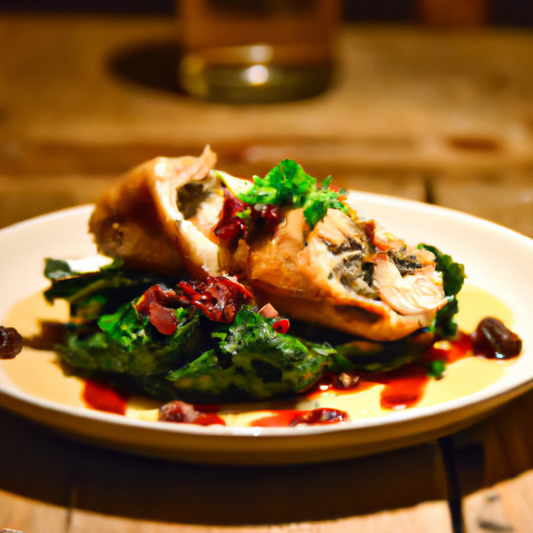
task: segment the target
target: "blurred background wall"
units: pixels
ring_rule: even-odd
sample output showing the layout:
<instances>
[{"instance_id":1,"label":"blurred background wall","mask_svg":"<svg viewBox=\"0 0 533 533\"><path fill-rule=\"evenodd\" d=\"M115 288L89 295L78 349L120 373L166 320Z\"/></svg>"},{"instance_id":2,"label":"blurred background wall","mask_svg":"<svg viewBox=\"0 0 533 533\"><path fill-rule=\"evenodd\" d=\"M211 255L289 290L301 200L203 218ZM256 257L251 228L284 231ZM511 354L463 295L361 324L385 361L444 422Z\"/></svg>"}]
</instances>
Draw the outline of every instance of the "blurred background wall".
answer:
<instances>
[{"instance_id":1,"label":"blurred background wall","mask_svg":"<svg viewBox=\"0 0 533 533\"><path fill-rule=\"evenodd\" d=\"M173 15L175 10L175 0L45 0L0 0L0 11L19 12L29 11L36 12L99 12L123 14L152 14ZM361 0L345 0L345 16L346 20L382 22L413 22L419 20L420 8L416 0L374 0L370 2ZM533 26L533 2L529 0L493 0L486 2L486 22L495 25L526 26ZM442 5L450 0L435 1ZM464 3L475 2L478 0L468 0Z\"/></svg>"}]
</instances>

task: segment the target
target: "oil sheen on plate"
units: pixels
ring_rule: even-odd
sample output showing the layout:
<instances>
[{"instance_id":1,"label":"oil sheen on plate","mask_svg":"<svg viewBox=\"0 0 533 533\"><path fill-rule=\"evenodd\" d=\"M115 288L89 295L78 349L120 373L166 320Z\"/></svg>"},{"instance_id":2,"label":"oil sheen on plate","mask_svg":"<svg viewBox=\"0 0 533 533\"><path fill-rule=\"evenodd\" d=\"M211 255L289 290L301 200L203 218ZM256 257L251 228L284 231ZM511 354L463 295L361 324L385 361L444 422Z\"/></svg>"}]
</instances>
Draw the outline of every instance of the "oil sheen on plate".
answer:
<instances>
[{"instance_id":1,"label":"oil sheen on plate","mask_svg":"<svg viewBox=\"0 0 533 533\"><path fill-rule=\"evenodd\" d=\"M222 406L218 414L228 426L247 426L253 421L271 414L271 410L277 410L286 408L304 410L328 407L347 412L351 420L383 416L391 411L380 406L380 395L384 385L376 384L364 390L338 394L333 391L303 396L289 402L282 400L259 403L231 404ZM86 409L82 396L84 381L78 378L64 375L53 352L41 351L25 348L15 360L2 362L6 375L18 389L28 394L64 405ZM504 361L474 357L467 357L447 366L443 379L429 381L421 400L411 409L436 404L477 392L495 382L505 374L513 363L514 359ZM483 317L492 316L500 319L510 328L513 324L513 315L509 308L487 292L467 284L459 295L460 311L457 318L461 331L471 333ZM15 327L24 336L37 335L40 320L56 320L65 321L68 317L68 305L60 300L53 306L48 305L40 292L16 304L5 319L5 324ZM129 399L126 416L139 419L156 420L160 402L134 397Z\"/></svg>"}]
</instances>

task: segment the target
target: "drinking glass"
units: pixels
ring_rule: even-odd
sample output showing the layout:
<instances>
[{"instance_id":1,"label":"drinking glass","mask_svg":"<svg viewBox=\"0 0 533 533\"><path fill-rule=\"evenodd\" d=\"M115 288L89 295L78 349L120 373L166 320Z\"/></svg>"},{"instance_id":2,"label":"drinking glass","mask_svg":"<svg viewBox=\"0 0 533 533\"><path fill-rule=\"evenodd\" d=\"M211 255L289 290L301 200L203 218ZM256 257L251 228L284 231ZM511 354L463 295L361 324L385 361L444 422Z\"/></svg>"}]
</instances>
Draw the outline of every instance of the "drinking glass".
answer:
<instances>
[{"instance_id":1,"label":"drinking glass","mask_svg":"<svg viewBox=\"0 0 533 533\"><path fill-rule=\"evenodd\" d=\"M341 10L341 0L181 0L178 4L183 53L179 67L179 80L183 89L188 93L202 99L232 103L261 103L285 101L309 97L319 94L328 87L333 74L336 54L336 39Z\"/></svg>"}]
</instances>

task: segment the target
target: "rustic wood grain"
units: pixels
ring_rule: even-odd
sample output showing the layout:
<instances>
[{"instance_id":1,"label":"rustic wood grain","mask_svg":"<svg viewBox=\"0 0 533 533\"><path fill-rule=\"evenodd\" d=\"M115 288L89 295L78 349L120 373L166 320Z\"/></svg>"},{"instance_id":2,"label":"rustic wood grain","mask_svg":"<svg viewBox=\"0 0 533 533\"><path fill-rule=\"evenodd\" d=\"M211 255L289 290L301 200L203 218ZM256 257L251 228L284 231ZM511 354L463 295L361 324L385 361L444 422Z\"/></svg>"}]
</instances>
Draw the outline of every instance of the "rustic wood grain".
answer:
<instances>
[{"instance_id":1,"label":"rustic wood grain","mask_svg":"<svg viewBox=\"0 0 533 533\"><path fill-rule=\"evenodd\" d=\"M220 167L244 175L263 173L286 156L299 160L309 172L321 177L333 174L334 180L360 189L426 200L427 187L433 187L435 202L484 216L531 236L530 177L533 160L533 57L521 52L533 45L533 35L522 31L430 32L412 27L378 27L346 26L342 33L339 72L331 90L316 99L268 106L228 106L197 101L181 93L175 82L177 28L169 18L39 17L4 15L0 23L0 43L4 52L0 57L0 224L5 225L46 211L95 200L108 179L153 156L197 154L208 141L220 155Z\"/></svg>"},{"instance_id":2,"label":"rustic wood grain","mask_svg":"<svg viewBox=\"0 0 533 533\"><path fill-rule=\"evenodd\" d=\"M515 230L533 238L533 172L501 172L495 171L460 177L448 174L439 175L432 180L433 194L434 200L437 204L463 211L492 221Z\"/></svg>"},{"instance_id":3,"label":"rustic wood grain","mask_svg":"<svg viewBox=\"0 0 533 533\"><path fill-rule=\"evenodd\" d=\"M331 90L316 99L266 106L231 106L201 102L180 93L175 84L177 30L173 19L26 16L4 15L0 23L2 87L0 93L2 154L0 168L27 174L49 166L77 172L76 165L108 172L108 166L122 157L119 166L126 167L139 162L163 146L182 153L184 149L199 151L207 141L227 160L268 167L289 155L313 165L329 165L333 167L397 169L450 169L461 171L528 166L533 160L532 118L533 56L522 52L533 46L533 35L525 31L431 32L413 27L383 27L347 26L342 33L339 72ZM143 146L136 159L133 148ZM115 146L120 157L109 155ZM91 157L105 153L110 157Z\"/></svg>"},{"instance_id":4,"label":"rustic wood grain","mask_svg":"<svg viewBox=\"0 0 533 533\"><path fill-rule=\"evenodd\" d=\"M530 533L533 522L533 472L529 471L513 479L500 483L489 489L482 491L466 498L465 506L468 528L468 533L483 533L490 531L521 533Z\"/></svg>"},{"instance_id":5,"label":"rustic wood grain","mask_svg":"<svg viewBox=\"0 0 533 533\"><path fill-rule=\"evenodd\" d=\"M57 533L67 533L68 511L65 507L60 507L23 497L4 491L0 489L0 528L8 528L12 530L24 532Z\"/></svg>"},{"instance_id":6,"label":"rustic wood grain","mask_svg":"<svg viewBox=\"0 0 533 533\"><path fill-rule=\"evenodd\" d=\"M93 203L99 198L103 191L117 182L119 176L57 176L53 177L43 176L31 176L15 179L0 176L0 227L50 212L78 205Z\"/></svg>"}]
</instances>

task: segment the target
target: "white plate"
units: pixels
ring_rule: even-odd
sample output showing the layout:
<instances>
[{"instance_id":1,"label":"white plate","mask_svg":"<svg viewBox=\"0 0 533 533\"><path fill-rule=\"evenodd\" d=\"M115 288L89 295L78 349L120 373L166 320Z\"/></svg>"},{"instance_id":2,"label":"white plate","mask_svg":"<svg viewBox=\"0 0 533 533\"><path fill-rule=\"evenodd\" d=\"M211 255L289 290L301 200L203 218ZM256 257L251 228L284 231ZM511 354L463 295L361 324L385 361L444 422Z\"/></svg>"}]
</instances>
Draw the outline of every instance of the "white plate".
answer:
<instances>
[{"instance_id":1,"label":"white plate","mask_svg":"<svg viewBox=\"0 0 533 533\"><path fill-rule=\"evenodd\" d=\"M81 439L133 452L181 460L215 463L264 464L307 462L348 458L418 443L465 427L533 386L533 329L531 325L533 286L529 271L533 261L533 241L510 230L465 214L421 203L366 193L353 193L351 199L360 216L375 218L393 233L414 244L421 242L431 243L465 264L470 283L493 294L511 309L515 317L513 328L523 339L523 353L503 377L493 384L478 392L439 404L391 412L379 417L355 420L344 424L325 426L298 426L294 428L235 428L219 426L201 426L140 421L101 412L58 404L21 391L9 379L5 370L8 360L0 364L0 405L33 420ZM79 258L94 253L95 249L87 229L87 221L93 206L83 206L40 217L0 231L0 324L14 304L48 286L42 275L44 257Z\"/></svg>"}]
</instances>

